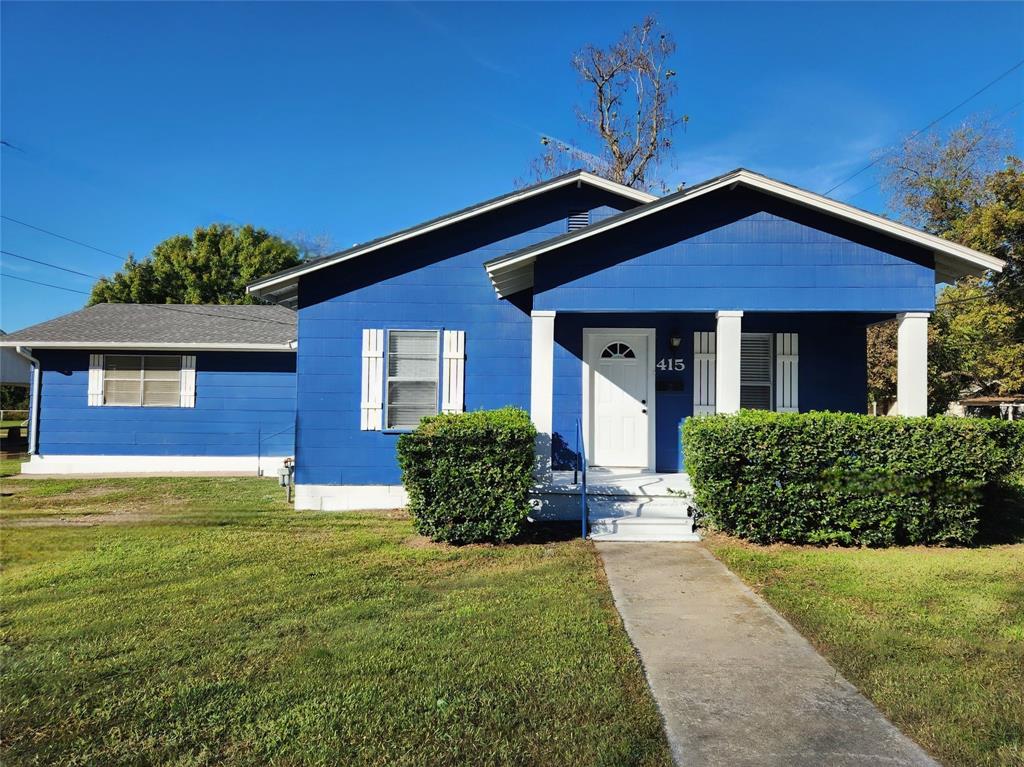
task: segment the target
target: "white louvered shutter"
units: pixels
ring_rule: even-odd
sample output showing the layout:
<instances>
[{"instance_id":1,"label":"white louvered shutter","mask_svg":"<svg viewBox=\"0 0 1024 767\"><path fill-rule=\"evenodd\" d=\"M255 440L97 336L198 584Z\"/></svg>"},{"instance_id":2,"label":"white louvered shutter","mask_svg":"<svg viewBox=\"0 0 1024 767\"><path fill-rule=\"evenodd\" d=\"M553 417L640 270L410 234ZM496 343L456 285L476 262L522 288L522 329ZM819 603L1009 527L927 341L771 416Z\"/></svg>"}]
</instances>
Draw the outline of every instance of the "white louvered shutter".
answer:
<instances>
[{"instance_id":1,"label":"white louvered shutter","mask_svg":"<svg viewBox=\"0 0 1024 767\"><path fill-rule=\"evenodd\" d=\"M464 412L465 347L465 331L445 330L443 336L443 380L442 411L448 413Z\"/></svg>"},{"instance_id":2,"label":"white louvered shutter","mask_svg":"<svg viewBox=\"0 0 1024 767\"><path fill-rule=\"evenodd\" d=\"M694 354L693 415L715 414L716 365L716 332L694 332Z\"/></svg>"},{"instance_id":3,"label":"white louvered shutter","mask_svg":"<svg viewBox=\"0 0 1024 767\"><path fill-rule=\"evenodd\" d=\"M777 333L776 338L776 410L780 412L799 412L798 401L798 334L794 333Z\"/></svg>"},{"instance_id":4,"label":"white louvered shutter","mask_svg":"<svg viewBox=\"0 0 1024 767\"><path fill-rule=\"evenodd\" d=\"M381 430L382 426L383 369L384 337L384 329L363 329L362 341L361 418L361 430Z\"/></svg>"},{"instance_id":5,"label":"white louvered shutter","mask_svg":"<svg viewBox=\"0 0 1024 767\"><path fill-rule=\"evenodd\" d=\"M104 403L104 363L102 354L90 354L88 385L88 406L102 406Z\"/></svg>"},{"instance_id":6,"label":"white louvered shutter","mask_svg":"<svg viewBox=\"0 0 1024 767\"><path fill-rule=\"evenodd\" d=\"M183 355L181 359L180 386L180 395L179 406L185 408L194 408L196 401L196 355Z\"/></svg>"}]
</instances>

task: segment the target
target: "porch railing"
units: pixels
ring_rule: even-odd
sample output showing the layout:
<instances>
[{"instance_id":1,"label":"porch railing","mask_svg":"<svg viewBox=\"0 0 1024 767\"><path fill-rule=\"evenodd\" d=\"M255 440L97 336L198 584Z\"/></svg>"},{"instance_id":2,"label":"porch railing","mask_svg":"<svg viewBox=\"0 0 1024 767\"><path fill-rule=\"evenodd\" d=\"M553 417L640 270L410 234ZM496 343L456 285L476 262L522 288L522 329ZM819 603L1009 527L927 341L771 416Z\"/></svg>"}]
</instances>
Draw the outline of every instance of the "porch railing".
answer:
<instances>
[{"instance_id":1,"label":"porch railing","mask_svg":"<svg viewBox=\"0 0 1024 767\"><path fill-rule=\"evenodd\" d=\"M582 419L576 419L576 466L574 470L574 484L578 482L580 487L581 529L583 538L587 538L588 532L587 474L587 460L582 431Z\"/></svg>"}]
</instances>

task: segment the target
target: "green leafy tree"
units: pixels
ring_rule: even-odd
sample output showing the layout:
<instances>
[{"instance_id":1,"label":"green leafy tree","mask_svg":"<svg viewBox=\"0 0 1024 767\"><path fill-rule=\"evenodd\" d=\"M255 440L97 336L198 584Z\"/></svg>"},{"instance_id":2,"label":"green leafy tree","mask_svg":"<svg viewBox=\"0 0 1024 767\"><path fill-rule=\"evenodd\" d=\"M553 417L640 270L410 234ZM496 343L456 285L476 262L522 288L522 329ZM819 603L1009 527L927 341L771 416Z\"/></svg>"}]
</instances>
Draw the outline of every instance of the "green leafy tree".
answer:
<instances>
[{"instance_id":1,"label":"green leafy tree","mask_svg":"<svg viewBox=\"0 0 1024 767\"><path fill-rule=\"evenodd\" d=\"M1003 259L1008 264L1002 273L987 274L985 279L966 278L942 290L929 331L929 411L942 412L966 390L995 395L1024 391L1024 168L1019 158L1006 155L1010 138L987 121L975 117L942 136L935 133L909 139L886 159L883 186L888 192L890 209L905 221L937 235ZM896 323L885 323L868 329L869 397L877 401L895 398Z\"/></svg>"},{"instance_id":2,"label":"green leafy tree","mask_svg":"<svg viewBox=\"0 0 1024 767\"><path fill-rule=\"evenodd\" d=\"M213 224L207 227L199 227L190 235L177 235L158 244L147 259L137 260L130 256L122 269L109 278L101 278L93 287L89 303L131 303L244 304L255 303L254 299L245 293L245 286L257 278L299 264L300 250L293 244L267 232L249 225L241 226Z\"/></svg>"}]
</instances>

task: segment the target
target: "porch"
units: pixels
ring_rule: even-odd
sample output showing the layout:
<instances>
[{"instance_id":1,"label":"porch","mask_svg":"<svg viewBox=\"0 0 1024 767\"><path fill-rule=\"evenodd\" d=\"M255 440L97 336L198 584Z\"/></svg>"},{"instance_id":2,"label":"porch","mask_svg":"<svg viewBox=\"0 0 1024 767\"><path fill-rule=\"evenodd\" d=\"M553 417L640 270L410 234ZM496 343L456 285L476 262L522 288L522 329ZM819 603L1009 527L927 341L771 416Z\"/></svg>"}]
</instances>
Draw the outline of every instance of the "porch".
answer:
<instances>
[{"instance_id":1,"label":"porch","mask_svg":"<svg viewBox=\"0 0 1024 767\"><path fill-rule=\"evenodd\" d=\"M656 486L668 475L686 470L679 431L687 418L696 415L737 412L741 408L796 412L823 410L864 413L867 401L866 331L869 325L895 316L900 324L898 340L899 415L926 415L928 313L832 312L657 311L624 313L532 311L531 412L537 431L537 477L553 493L568 482L564 473L586 461L593 466L621 468L603 478L610 495L641 495L629 483Z\"/></svg>"}]
</instances>

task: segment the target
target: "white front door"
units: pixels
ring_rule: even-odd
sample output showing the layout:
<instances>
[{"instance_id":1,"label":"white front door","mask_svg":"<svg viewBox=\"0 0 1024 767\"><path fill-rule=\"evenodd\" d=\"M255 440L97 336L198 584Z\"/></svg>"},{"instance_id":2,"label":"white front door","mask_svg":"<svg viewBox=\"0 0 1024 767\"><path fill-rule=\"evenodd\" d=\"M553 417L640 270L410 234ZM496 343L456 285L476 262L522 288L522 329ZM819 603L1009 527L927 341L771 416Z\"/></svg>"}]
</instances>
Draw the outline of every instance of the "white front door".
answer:
<instances>
[{"instance_id":1,"label":"white front door","mask_svg":"<svg viewBox=\"0 0 1024 767\"><path fill-rule=\"evenodd\" d=\"M587 357L590 374L590 463L600 466L649 468L650 434L653 392L649 391L650 382L649 347L653 340L653 331L607 331L590 330L587 335Z\"/></svg>"}]
</instances>

